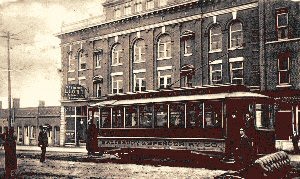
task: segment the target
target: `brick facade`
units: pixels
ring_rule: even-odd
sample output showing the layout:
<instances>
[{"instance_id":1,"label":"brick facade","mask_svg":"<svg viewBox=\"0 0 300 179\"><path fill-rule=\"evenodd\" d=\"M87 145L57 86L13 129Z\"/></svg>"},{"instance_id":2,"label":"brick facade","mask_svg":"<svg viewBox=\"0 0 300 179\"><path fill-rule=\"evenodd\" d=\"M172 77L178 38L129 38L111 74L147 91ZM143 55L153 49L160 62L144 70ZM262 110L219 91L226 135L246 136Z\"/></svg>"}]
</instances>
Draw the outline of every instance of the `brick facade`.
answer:
<instances>
[{"instance_id":1,"label":"brick facade","mask_svg":"<svg viewBox=\"0 0 300 179\"><path fill-rule=\"evenodd\" d=\"M112 95L113 91L112 86L114 75L123 83L123 93L134 92L134 76L143 72L147 90L159 90L159 75L170 75L172 87L182 87L186 85L180 75L181 69L184 65L192 65L196 70L192 80L192 86L211 85L213 64L218 61L222 66L220 84L226 84L233 83L233 64L238 61L242 66L242 80L238 82L253 90L264 92L282 90L278 86L278 65L277 61L278 51L291 51L290 62L291 79L288 89L299 89L298 57L299 53L299 22L299 3L288 1L240 0L232 0L228 1L220 0L198 1L168 0L166 6L161 6L154 0L154 9L146 10L146 0L141 1L143 11L135 12L133 1L128 1L114 0L116 1L107 1L103 4L104 8L104 17L99 17L99 22L88 24L75 24L63 27L63 31L58 36L61 40L61 47L63 72L62 97L62 108L70 106L87 106L106 99L106 95ZM283 7L288 9L289 25L289 38L282 40L277 40L276 21L276 10ZM85 87L87 92L84 99L69 100L65 93L65 85L70 84L77 84L82 83ZM158 59L158 49L159 39L167 35L171 40L171 58ZM211 28L217 25L221 28L221 50L210 51L211 33ZM141 39L145 41L145 62L133 63L135 42ZM232 30L234 22L242 25L242 43L235 47L230 48ZM112 65L112 50L116 44L121 45L122 65ZM132 6L132 14L116 18L113 16L117 7L122 11L130 2ZM187 33L191 33L192 55L184 55L184 39ZM95 97L96 89L93 80L94 76L100 76L104 79L101 83L101 97ZM86 61L86 70L78 70L78 55L81 50ZM102 53L101 68L95 68L94 53L100 49ZM297 119L292 118L290 122L296 125ZM70 65L75 67L72 72L68 69ZM295 126L292 130L299 130ZM78 82L83 79L84 82Z\"/></svg>"}]
</instances>

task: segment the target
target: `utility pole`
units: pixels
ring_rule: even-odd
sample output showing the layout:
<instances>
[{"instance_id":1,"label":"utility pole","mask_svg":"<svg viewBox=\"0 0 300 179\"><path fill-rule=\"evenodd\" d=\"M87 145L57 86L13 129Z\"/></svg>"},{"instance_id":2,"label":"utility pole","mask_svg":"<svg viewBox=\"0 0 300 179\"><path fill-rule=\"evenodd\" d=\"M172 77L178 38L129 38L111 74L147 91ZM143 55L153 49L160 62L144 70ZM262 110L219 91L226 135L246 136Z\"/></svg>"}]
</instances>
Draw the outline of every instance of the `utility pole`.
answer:
<instances>
[{"instance_id":1,"label":"utility pole","mask_svg":"<svg viewBox=\"0 0 300 179\"><path fill-rule=\"evenodd\" d=\"M5 142L4 146L5 152L5 178L16 178L17 163L16 150L16 142L14 136L14 129L12 126L12 118L11 97L11 76L10 55L10 41L11 39L18 40L20 40L12 37L12 36L17 34L12 34L8 31L5 35L1 36L0 37L8 39L7 40L7 58L8 84L8 130L6 131L5 138Z\"/></svg>"},{"instance_id":2,"label":"utility pole","mask_svg":"<svg viewBox=\"0 0 300 179\"><path fill-rule=\"evenodd\" d=\"M11 121L12 112L11 105L11 76L10 71L11 73L10 60L10 32L7 32L7 38L6 36L7 40L7 62L8 78L8 111L9 109L8 116L8 130L10 130L12 126Z\"/></svg>"}]
</instances>

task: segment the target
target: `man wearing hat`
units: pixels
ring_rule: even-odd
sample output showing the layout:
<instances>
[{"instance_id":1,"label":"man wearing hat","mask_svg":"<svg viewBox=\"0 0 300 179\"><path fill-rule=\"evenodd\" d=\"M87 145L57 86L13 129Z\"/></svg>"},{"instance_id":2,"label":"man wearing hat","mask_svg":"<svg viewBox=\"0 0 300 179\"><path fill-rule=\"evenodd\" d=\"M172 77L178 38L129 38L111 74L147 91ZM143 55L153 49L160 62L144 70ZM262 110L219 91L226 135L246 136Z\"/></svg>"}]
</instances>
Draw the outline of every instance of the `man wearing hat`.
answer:
<instances>
[{"instance_id":1,"label":"man wearing hat","mask_svg":"<svg viewBox=\"0 0 300 179\"><path fill-rule=\"evenodd\" d=\"M41 155L40 162L44 162L45 160L46 148L48 145L47 129L47 126L42 126L42 128L39 134L38 139L38 146L40 146L42 151Z\"/></svg>"},{"instance_id":2,"label":"man wearing hat","mask_svg":"<svg viewBox=\"0 0 300 179\"><path fill-rule=\"evenodd\" d=\"M239 147L237 148L239 156L239 161L240 161L242 165L246 166L250 164L252 159L252 147L251 140L247 137L243 128L241 128L240 131L240 136L241 134L240 140Z\"/></svg>"}]
</instances>

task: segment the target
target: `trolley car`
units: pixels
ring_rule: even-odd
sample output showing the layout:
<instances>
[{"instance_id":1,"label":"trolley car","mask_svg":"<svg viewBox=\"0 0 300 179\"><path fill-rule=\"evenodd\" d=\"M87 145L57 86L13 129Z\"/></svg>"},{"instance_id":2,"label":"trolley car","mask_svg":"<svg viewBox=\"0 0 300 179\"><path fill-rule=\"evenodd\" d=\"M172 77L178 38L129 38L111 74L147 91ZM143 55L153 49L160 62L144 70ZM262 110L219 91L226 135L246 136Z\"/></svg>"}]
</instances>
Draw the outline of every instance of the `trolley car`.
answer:
<instances>
[{"instance_id":1,"label":"trolley car","mask_svg":"<svg viewBox=\"0 0 300 179\"><path fill-rule=\"evenodd\" d=\"M264 154L273 152L275 149L275 134L274 130L275 110L273 100L267 96L249 91L247 88L241 85L215 86L171 89L166 89L158 91L150 91L131 94L126 94L110 96L104 101L100 102L89 108L89 115L99 129L98 146L101 151L113 149L133 149L149 151L158 150L192 151L223 156L228 156L234 153L234 149L239 145L240 136L239 132L240 128L244 128L248 137L251 138L253 147L257 154Z\"/></svg>"}]
</instances>

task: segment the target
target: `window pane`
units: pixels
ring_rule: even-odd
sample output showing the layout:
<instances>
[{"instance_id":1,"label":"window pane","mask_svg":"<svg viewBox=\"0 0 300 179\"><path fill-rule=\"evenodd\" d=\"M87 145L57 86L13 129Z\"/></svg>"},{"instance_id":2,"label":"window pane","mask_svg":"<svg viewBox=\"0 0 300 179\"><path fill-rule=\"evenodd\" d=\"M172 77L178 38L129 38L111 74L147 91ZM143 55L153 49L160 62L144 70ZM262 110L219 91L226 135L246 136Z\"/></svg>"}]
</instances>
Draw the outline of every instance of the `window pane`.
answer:
<instances>
[{"instance_id":1,"label":"window pane","mask_svg":"<svg viewBox=\"0 0 300 179\"><path fill-rule=\"evenodd\" d=\"M277 21L278 19L278 27L285 26L289 25L288 24L288 20L287 16L288 18L287 14L280 14L276 17L278 17Z\"/></svg>"},{"instance_id":2,"label":"window pane","mask_svg":"<svg viewBox=\"0 0 300 179\"><path fill-rule=\"evenodd\" d=\"M289 68L289 64L288 66L289 62L288 64L289 61L288 60L290 59L286 58L281 58L283 59L279 59L279 68L278 66L279 70L288 70Z\"/></svg>"},{"instance_id":3,"label":"window pane","mask_svg":"<svg viewBox=\"0 0 300 179\"><path fill-rule=\"evenodd\" d=\"M156 104L155 107L155 127L167 127L167 122L168 114L167 105L163 104Z\"/></svg>"},{"instance_id":4,"label":"window pane","mask_svg":"<svg viewBox=\"0 0 300 179\"><path fill-rule=\"evenodd\" d=\"M109 128L111 124L111 112L110 108L102 108L101 111L101 127L104 128Z\"/></svg>"},{"instance_id":5,"label":"window pane","mask_svg":"<svg viewBox=\"0 0 300 179\"><path fill-rule=\"evenodd\" d=\"M129 106L131 107L125 107L126 114L125 119L125 126L128 127L137 127L138 121L137 123L138 119L137 107L133 106Z\"/></svg>"},{"instance_id":6,"label":"window pane","mask_svg":"<svg viewBox=\"0 0 300 179\"><path fill-rule=\"evenodd\" d=\"M152 106L139 106L139 111L140 127L143 128L151 128L152 126L152 120L153 114L152 116L153 110L152 112L153 108Z\"/></svg>"},{"instance_id":7,"label":"window pane","mask_svg":"<svg viewBox=\"0 0 300 179\"><path fill-rule=\"evenodd\" d=\"M184 123L185 119L184 120L185 112L185 105L183 104L174 104L170 105L170 127L178 127L182 128L184 127Z\"/></svg>"},{"instance_id":8,"label":"window pane","mask_svg":"<svg viewBox=\"0 0 300 179\"><path fill-rule=\"evenodd\" d=\"M123 118L124 120L123 115L123 109L121 108L114 108L113 111L113 126L111 126L115 128L119 128L123 127Z\"/></svg>"},{"instance_id":9,"label":"window pane","mask_svg":"<svg viewBox=\"0 0 300 179\"><path fill-rule=\"evenodd\" d=\"M289 73L286 71L281 71L279 74L280 78L279 79L279 84L284 83L289 83Z\"/></svg>"},{"instance_id":10,"label":"window pane","mask_svg":"<svg viewBox=\"0 0 300 179\"><path fill-rule=\"evenodd\" d=\"M198 127L202 128L203 126L203 103L201 102L189 103L187 105L187 126L190 127Z\"/></svg>"},{"instance_id":11,"label":"window pane","mask_svg":"<svg viewBox=\"0 0 300 179\"><path fill-rule=\"evenodd\" d=\"M231 27L231 31L241 31L242 29L242 24L239 22L232 24Z\"/></svg>"},{"instance_id":12,"label":"window pane","mask_svg":"<svg viewBox=\"0 0 300 179\"><path fill-rule=\"evenodd\" d=\"M232 77L235 78L243 78L243 70L234 70L232 73Z\"/></svg>"}]
</instances>

